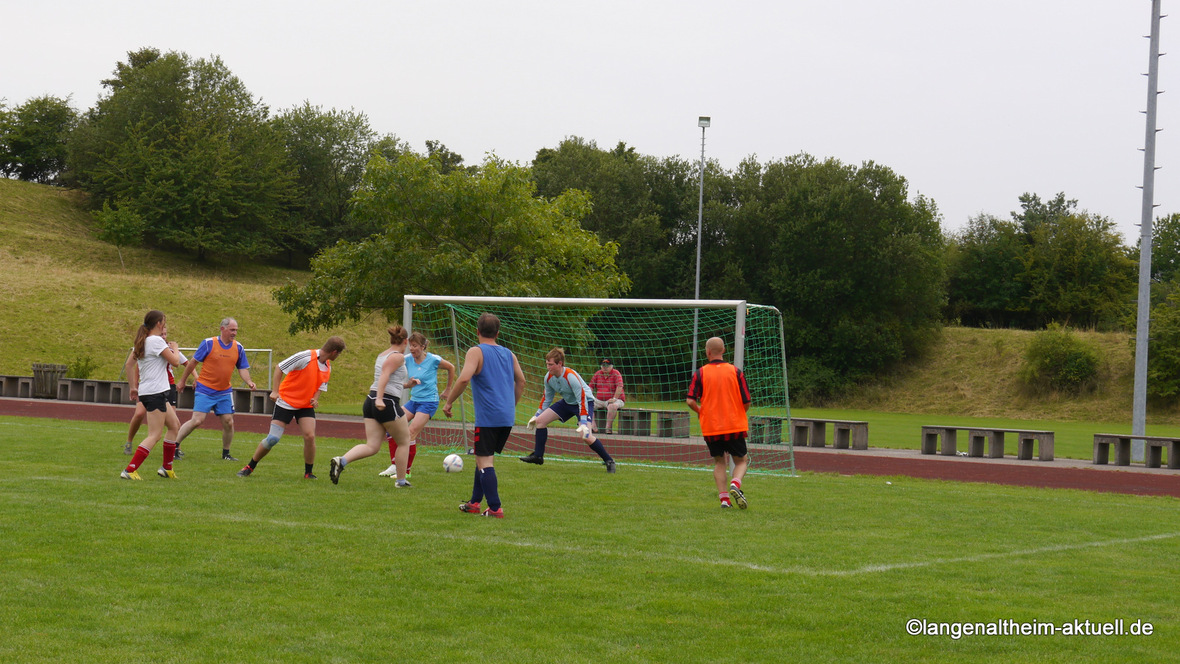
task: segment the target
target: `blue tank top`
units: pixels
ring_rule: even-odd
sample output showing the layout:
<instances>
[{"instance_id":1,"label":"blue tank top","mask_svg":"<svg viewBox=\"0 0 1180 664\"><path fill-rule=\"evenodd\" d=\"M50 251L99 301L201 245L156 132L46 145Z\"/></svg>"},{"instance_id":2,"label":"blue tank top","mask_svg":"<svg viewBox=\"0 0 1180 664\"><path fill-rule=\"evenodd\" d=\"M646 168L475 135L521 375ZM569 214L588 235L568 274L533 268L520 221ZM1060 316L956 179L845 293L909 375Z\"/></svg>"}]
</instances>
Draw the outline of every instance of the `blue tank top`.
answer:
<instances>
[{"instance_id":1,"label":"blue tank top","mask_svg":"<svg viewBox=\"0 0 1180 664\"><path fill-rule=\"evenodd\" d=\"M513 426L515 418L515 385L513 365L513 354L506 348L498 345L480 344L479 347L483 355L482 367L479 373L472 378L472 391L475 410L475 425L483 427L494 427Z\"/></svg>"}]
</instances>

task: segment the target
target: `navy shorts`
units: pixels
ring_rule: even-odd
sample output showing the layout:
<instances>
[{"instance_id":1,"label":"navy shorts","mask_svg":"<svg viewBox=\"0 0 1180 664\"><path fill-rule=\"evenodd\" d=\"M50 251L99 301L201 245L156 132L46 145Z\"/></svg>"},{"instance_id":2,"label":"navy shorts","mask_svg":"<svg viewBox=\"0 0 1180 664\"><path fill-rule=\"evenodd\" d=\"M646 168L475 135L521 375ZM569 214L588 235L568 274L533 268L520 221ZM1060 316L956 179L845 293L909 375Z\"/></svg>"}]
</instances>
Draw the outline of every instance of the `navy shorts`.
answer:
<instances>
[{"instance_id":1,"label":"navy shorts","mask_svg":"<svg viewBox=\"0 0 1180 664\"><path fill-rule=\"evenodd\" d=\"M729 453L733 457L738 458L745 457L748 453L746 441L746 432L739 432L715 436L704 436L707 445L711 456L715 458L724 456L725 453Z\"/></svg>"},{"instance_id":2,"label":"navy shorts","mask_svg":"<svg viewBox=\"0 0 1180 664\"><path fill-rule=\"evenodd\" d=\"M579 405L570 404L562 399L547 408L558 415L559 421L564 422L573 417L577 417L580 413Z\"/></svg>"}]
</instances>

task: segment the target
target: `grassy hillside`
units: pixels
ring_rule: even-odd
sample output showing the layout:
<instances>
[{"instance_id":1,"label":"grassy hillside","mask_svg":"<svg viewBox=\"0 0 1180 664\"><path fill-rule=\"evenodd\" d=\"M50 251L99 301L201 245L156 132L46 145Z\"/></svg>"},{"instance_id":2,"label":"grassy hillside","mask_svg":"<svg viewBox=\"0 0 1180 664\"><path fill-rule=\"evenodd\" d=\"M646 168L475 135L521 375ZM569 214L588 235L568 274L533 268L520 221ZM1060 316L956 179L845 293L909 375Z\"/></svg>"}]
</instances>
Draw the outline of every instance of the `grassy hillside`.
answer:
<instances>
[{"instance_id":1,"label":"grassy hillside","mask_svg":"<svg viewBox=\"0 0 1180 664\"><path fill-rule=\"evenodd\" d=\"M319 346L328 335L341 335L348 344L323 403L328 410L358 413L361 396L371 382L373 357L388 344L383 332L384 320L372 320L338 329L291 336L286 331L291 320L272 299L270 291L288 281L302 279L306 273L267 266L231 262L196 264L184 256L143 249L123 249L126 271L121 267L115 247L95 239L93 223L78 193L0 178L0 326L0 374L30 375L32 362L70 364L87 356L98 366L92 378L118 379L133 334L148 309L157 308L168 314L169 336L183 347L194 347L203 338L216 334L218 322L227 315L239 319L239 340L248 348L274 348L275 362L298 350ZM257 365L252 377L261 385L266 385L266 367Z\"/></svg>"},{"instance_id":2,"label":"grassy hillside","mask_svg":"<svg viewBox=\"0 0 1180 664\"><path fill-rule=\"evenodd\" d=\"M385 320L372 320L316 334L287 335L290 319L273 301L270 291L283 283L304 278L307 273L248 263L216 262L195 265L188 257L144 249L123 250L127 270L121 268L115 247L96 240L92 221L78 193L0 178L0 366L0 373L29 375L33 361L68 364L87 356L97 364L96 378L117 379L133 332L147 309L158 308L167 312L171 337L190 347L216 332L217 321L229 314L240 320L240 340L250 348L274 348L276 361L297 350L319 345L328 334L342 335L350 347L339 363L324 408L334 412L359 412L359 398L371 380L371 360L383 347ZM829 406L836 409L1043 420L1130 421L1132 364L1128 334L1080 332L1102 350L1102 383L1095 393L1081 397L1037 396L1026 393L1016 379L1024 352L1034 333L1022 331L945 328L938 344L926 355L895 374L849 394ZM1159 424L1180 424L1179 409L1152 407L1148 421ZM253 373L256 381L265 385L264 366Z\"/></svg>"},{"instance_id":3,"label":"grassy hillside","mask_svg":"<svg viewBox=\"0 0 1180 664\"><path fill-rule=\"evenodd\" d=\"M1130 334L1075 331L1078 336L1098 347L1102 359L1098 388L1092 393L1080 395L1034 394L1025 389L1018 377L1025 352L1035 333L1027 331L947 327L943 330L940 341L925 357L918 359L893 375L855 391L835 404L839 408L877 411L1008 418L1026 420L1085 420L1095 422L1130 422L1133 394L1133 361ZM1163 424L1180 424L1180 409L1150 404L1148 423Z\"/></svg>"}]
</instances>

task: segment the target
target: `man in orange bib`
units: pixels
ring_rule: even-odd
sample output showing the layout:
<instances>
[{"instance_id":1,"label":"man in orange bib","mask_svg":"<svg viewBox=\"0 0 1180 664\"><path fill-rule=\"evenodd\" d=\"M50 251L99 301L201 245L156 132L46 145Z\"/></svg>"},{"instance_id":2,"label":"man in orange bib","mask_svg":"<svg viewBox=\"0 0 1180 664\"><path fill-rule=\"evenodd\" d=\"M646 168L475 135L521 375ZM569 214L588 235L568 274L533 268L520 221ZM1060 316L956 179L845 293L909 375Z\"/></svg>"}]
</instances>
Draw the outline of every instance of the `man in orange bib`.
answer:
<instances>
[{"instance_id":1,"label":"man in orange bib","mask_svg":"<svg viewBox=\"0 0 1180 664\"><path fill-rule=\"evenodd\" d=\"M275 403L269 434L258 446L250 461L237 475L243 478L251 475L258 463L280 440L287 425L295 418L304 439L305 479L317 479L313 472L315 456L315 408L318 404L318 392L326 391L331 372L331 362L336 360L346 347L341 337L329 337L320 350L311 349L299 352L280 362L275 371L272 382L276 386L269 396Z\"/></svg>"},{"instance_id":2,"label":"man in orange bib","mask_svg":"<svg viewBox=\"0 0 1180 664\"><path fill-rule=\"evenodd\" d=\"M194 362L188 362L177 390L183 392L198 362L201 366L194 387L194 401L192 417L180 428L176 444L180 445L190 433L202 425L208 413L212 412L220 418L222 425L222 460L237 461L230 453L234 430L234 419L233 394L230 381L235 368L249 389L255 389L256 385L251 378L245 350L236 339L239 327L235 319L228 317L221 321L218 336L208 338L202 341L193 357Z\"/></svg>"},{"instance_id":3,"label":"man in orange bib","mask_svg":"<svg viewBox=\"0 0 1180 664\"><path fill-rule=\"evenodd\" d=\"M726 349L722 338L714 337L707 340L705 347L708 362L694 373L686 400L688 407L698 414L702 433L715 464L713 473L722 508L730 508L734 502L743 510L748 506L741 485L748 464L746 439L748 430L747 414L751 401L750 393L743 372L723 359ZM732 478L726 491L726 452L735 460Z\"/></svg>"}]
</instances>

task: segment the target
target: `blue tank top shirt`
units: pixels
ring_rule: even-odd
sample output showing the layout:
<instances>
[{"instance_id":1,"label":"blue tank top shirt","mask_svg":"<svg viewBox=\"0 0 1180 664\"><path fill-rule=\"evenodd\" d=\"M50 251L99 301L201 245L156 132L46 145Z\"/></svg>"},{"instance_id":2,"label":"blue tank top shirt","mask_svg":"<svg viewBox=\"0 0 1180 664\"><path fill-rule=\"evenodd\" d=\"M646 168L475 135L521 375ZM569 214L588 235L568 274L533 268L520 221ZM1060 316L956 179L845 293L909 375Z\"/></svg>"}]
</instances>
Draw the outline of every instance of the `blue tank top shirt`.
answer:
<instances>
[{"instance_id":1,"label":"blue tank top shirt","mask_svg":"<svg viewBox=\"0 0 1180 664\"><path fill-rule=\"evenodd\" d=\"M482 427L496 427L513 426L515 419L515 383L513 365L513 353L503 346L487 344L478 344L484 358L481 371L472 378L472 391L475 410L475 425Z\"/></svg>"}]
</instances>

